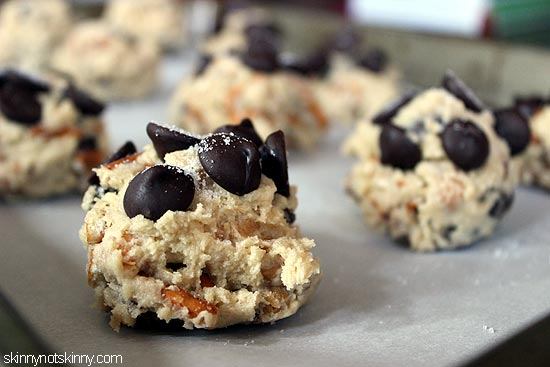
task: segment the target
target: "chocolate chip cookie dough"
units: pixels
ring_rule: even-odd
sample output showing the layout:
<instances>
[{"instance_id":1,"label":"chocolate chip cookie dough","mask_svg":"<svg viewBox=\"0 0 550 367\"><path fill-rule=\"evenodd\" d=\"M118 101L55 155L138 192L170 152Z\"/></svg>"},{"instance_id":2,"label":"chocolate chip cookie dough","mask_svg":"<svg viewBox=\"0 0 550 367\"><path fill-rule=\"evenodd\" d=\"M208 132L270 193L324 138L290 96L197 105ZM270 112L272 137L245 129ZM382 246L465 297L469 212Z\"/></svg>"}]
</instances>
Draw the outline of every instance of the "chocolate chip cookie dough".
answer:
<instances>
[{"instance_id":1,"label":"chocolate chip cookie dough","mask_svg":"<svg viewBox=\"0 0 550 367\"><path fill-rule=\"evenodd\" d=\"M328 51L330 59L330 68L327 76L317 84L318 94L327 115L331 121L342 123L354 123L362 119L370 118L378 112L388 103L399 96L400 90L400 74L397 68L389 62L387 55L381 49L371 48L365 51L361 51L361 36L350 28L344 28L329 46Z\"/></svg>"},{"instance_id":2,"label":"chocolate chip cookie dough","mask_svg":"<svg viewBox=\"0 0 550 367\"><path fill-rule=\"evenodd\" d=\"M99 21L90 21L78 24L56 52L53 59L53 67L57 70L67 74L72 77L77 85L89 91L99 98L107 101L114 100L123 100L141 98L151 93L157 84L158 71L159 51L153 44L123 34L115 30L107 24Z\"/></svg>"},{"instance_id":3,"label":"chocolate chip cookie dough","mask_svg":"<svg viewBox=\"0 0 550 367\"><path fill-rule=\"evenodd\" d=\"M237 127L229 125L208 136L194 136L177 129L149 123L147 132L153 143L140 152L129 142L108 162L97 169L83 200L83 207L87 212L80 236L88 250L88 281L95 291L101 305L111 312L111 326L117 331L121 325L131 326L144 317L176 322L187 328L213 329L241 323L266 323L287 317L295 313L315 290L320 274L319 263L310 252L315 242L301 236L295 224L296 188L289 186L284 135L279 131L269 135L264 142L255 131L249 120Z\"/></svg>"},{"instance_id":4,"label":"chocolate chip cookie dough","mask_svg":"<svg viewBox=\"0 0 550 367\"><path fill-rule=\"evenodd\" d=\"M327 120L320 106L310 83L303 78L283 68L280 62L276 43L264 33L260 33L254 36L254 42L250 42L246 51L242 53L215 57L205 56L194 76L183 81L177 89L171 103L170 112L171 119L179 126L197 133L207 133L213 131L224 121L236 124L249 115L252 118L261 137L265 138L271 133L279 129L284 131L291 148L312 149L324 134L327 128Z\"/></svg>"},{"instance_id":5,"label":"chocolate chip cookie dough","mask_svg":"<svg viewBox=\"0 0 550 367\"><path fill-rule=\"evenodd\" d=\"M3 4L0 8L0 66L21 68L29 70L39 70L47 66L53 50L62 40L71 26L71 16L68 4L62 0L11 0Z\"/></svg>"},{"instance_id":6,"label":"chocolate chip cookie dough","mask_svg":"<svg viewBox=\"0 0 550 367\"><path fill-rule=\"evenodd\" d=\"M34 197L45 197L79 189L90 173L90 169L103 160L106 149L106 139L101 118L103 105L72 85L60 80L45 82L12 70L0 72L0 196L11 197L25 196Z\"/></svg>"},{"instance_id":7,"label":"chocolate chip cookie dough","mask_svg":"<svg viewBox=\"0 0 550 367\"><path fill-rule=\"evenodd\" d=\"M184 25L184 10L183 3L176 0L113 0L108 2L105 14L106 21L119 31L139 39L148 41L154 44L159 48L168 51L174 50L180 48L186 40L187 37Z\"/></svg>"},{"instance_id":8,"label":"chocolate chip cookie dough","mask_svg":"<svg viewBox=\"0 0 550 367\"><path fill-rule=\"evenodd\" d=\"M376 229L387 232L393 239L405 241L413 250L426 251L455 248L468 245L492 234L496 225L512 205L516 180L511 173L509 151L504 141L497 136L493 128L494 118L468 87L452 73L448 71L443 80L442 87L406 95L369 121L361 122L345 144L344 151L360 159L353 168L347 180L347 190L360 206L367 223Z\"/></svg>"},{"instance_id":9,"label":"chocolate chip cookie dough","mask_svg":"<svg viewBox=\"0 0 550 367\"><path fill-rule=\"evenodd\" d=\"M513 106L495 111L495 128L498 134L508 143L512 156L512 170L520 183L527 185L534 185L549 190L550 186L550 99L545 99L541 97L530 97L528 98L518 98Z\"/></svg>"}]
</instances>

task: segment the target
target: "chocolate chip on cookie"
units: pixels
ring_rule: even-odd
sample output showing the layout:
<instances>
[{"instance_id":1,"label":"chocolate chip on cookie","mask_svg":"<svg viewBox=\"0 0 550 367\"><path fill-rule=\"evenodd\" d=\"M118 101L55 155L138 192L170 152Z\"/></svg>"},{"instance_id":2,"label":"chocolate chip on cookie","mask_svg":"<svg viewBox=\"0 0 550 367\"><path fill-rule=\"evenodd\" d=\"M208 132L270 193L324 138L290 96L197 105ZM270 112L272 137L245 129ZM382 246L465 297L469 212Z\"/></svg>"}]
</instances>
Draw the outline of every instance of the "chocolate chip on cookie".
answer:
<instances>
[{"instance_id":1,"label":"chocolate chip on cookie","mask_svg":"<svg viewBox=\"0 0 550 367\"><path fill-rule=\"evenodd\" d=\"M360 66L376 73L380 73L385 70L388 63L388 59L386 54L380 49L370 49L366 54L359 58L358 63Z\"/></svg>"},{"instance_id":2,"label":"chocolate chip on cookie","mask_svg":"<svg viewBox=\"0 0 550 367\"><path fill-rule=\"evenodd\" d=\"M452 71L448 70L445 74L442 82L442 86L448 91L463 102L466 108L472 111L477 113L482 112L485 107L483 103L467 85Z\"/></svg>"},{"instance_id":3,"label":"chocolate chip on cookie","mask_svg":"<svg viewBox=\"0 0 550 367\"><path fill-rule=\"evenodd\" d=\"M247 49L242 56L242 60L244 64L255 70L267 73L275 72L279 68L278 51L276 44L267 37L257 37L253 40L249 40Z\"/></svg>"},{"instance_id":4,"label":"chocolate chip on cookie","mask_svg":"<svg viewBox=\"0 0 550 367\"><path fill-rule=\"evenodd\" d=\"M259 187L261 176L260 155L256 146L250 141L241 137L224 133L217 133L204 138L199 144L199 159L206 173L220 186L231 193L241 196L255 190Z\"/></svg>"},{"instance_id":5,"label":"chocolate chip on cookie","mask_svg":"<svg viewBox=\"0 0 550 367\"><path fill-rule=\"evenodd\" d=\"M97 148L97 140L95 136L84 136L79 140L77 148L78 151L87 151L96 150Z\"/></svg>"},{"instance_id":6,"label":"chocolate chip on cookie","mask_svg":"<svg viewBox=\"0 0 550 367\"><path fill-rule=\"evenodd\" d=\"M255 22L247 25L244 30L244 34L250 39L254 40L258 37L265 37L269 38L275 42L278 42L278 40L282 35L282 31L280 27L277 23L270 21L265 21L261 22Z\"/></svg>"},{"instance_id":7,"label":"chocolate chip on cookie","mask_svg":"<svg viewBox=\"0 0 550 367\"><path fill-rule=\"evenodd\" d=\"M465 171L469 171L481 167L487 160L489 153L489 142L484 132L472 122L459 119L454 119L446 126L441 135L444 150L449 158L456 166Z\"/></svg>"},{"instance_id":8,"label":"chocolate chip on cookie","mask_svg":"<svg viewBox=\"0 0 550 367\"><path fill-rule=\"evenodd\" d=\"M105 105L99 101L90 96L90 95L70 84L63 93L63 97L71 100L79 111L84 115L97 116L101 114L105 110Z\"/></svg>"},{"instance_id":9,"label":"chocolate chip on cookie","mask_svg":"<svg viewBox=\"0 0 550 367\"><path fill-rule=\"evenodd\" d=\"M38 97L39 93L47 92L50 88L48 84L31 78L18 72L10 70L0 74L0 110L7 118L23 125L30 126L39 123L42 117L42 107Z\"/></svg>"},{"instance_id":10,"label":"chocolate chip on cookie","mask_svg":"<svg viewBox=\"0 0 550 367\"><path fill-rule=\"evenodd\" d=\"M285 218L285 220L288 224L292 224L295 222L296 218L296 214L291 210L287 208L285 208L283 214Z\"/></svg>"},{"instance_id":11,"label":"chocolate chip on cookie","mask_svg":"<svg viewBox=\"0 0 550 367\"><path fill-rule=\"evenodd\" d=\"M212 55L206 54L201 54L194 73L194 76L198 76L202 75L207 68L209 66L213 59Z\"/></svg>"},{"instance_id":12,"label":"chocolate chip on cookie","mask_svg":"<svg viewBox=\"0 0 550 367\"><path fill-rule=\"evenodd\" d=\"M402 128L389 124L384 124L379 139L379 145L381 152L381 163L405 170L413 169L421 159L422 155L419 146L410 139Z\"/></svg>"},{"instance_id":13,"label":"chocolate chip on cookie","mask_svg":"<svg viewBox=\"0 0 550 367\"><path fill-rule=\"evenodd\" d=\"M125 143L115 152L104 162L104 164L111 163L136 153L138 151L137 150L133 142L129 141Z\"/></svg>"},{"instance_id":14,"label":"chocolate chip on cookie","mask_svg":"<svg viewBox=\"0 0 550 367\"><path fill-rule=\"evenodd\" d=\"M157 165L143 171L134 177L130 182L124 196L123 203L124 209L128 217L132 218L141 214L146 218L155 221L162 217L168 211L184 211L188 209L192 202L195 194L195 185L192 177L179 168L173 166Z\"/></svg>"},{"instance_id":15,"label":"chocolate chip on cookie","mask_svg":"<svg viewBox=\"0 0 550 367\"><path fill-rule=\"evenodd\" d=\"M520 113L522 113L525 117L529 118L542 108L545 104L550 102L545 100L542 96L530 96L526 97L515 97L515 105Z\"/></svg>"},{"instance_id":16,"label":"chocolate chip on cookie","mask_svg":"<svg viewBox=\"0 0 550 367\"><path fill-rule=\"evenodd\" d=\"M494 111L495 121L495 129L498 135L502 137L508 144L512 156L516 155L524 151L530 142L531 136L530 128L528 123L525 119L523 114L516 109L512 108L507 108Z\"/></svg>"},{"instance_id":17,"label":"chocolate chip on cookie","mask_svg":"<svg viewBox=\"0 0 550 367\"><path fill-rule=\"evenodd\" d=\"M196 137L189 135L175 129L173 129L151 122L147 124L146 130L147 134L151 140L158 156L163 159L166 154L180 150L184 150L199 143L200 139Z\"/></svg>"},{"instance_id":18,"label":"chocolate chip on cookie","mask_svg":"<svg viewBox=\"0 0 550 367\"><path fill-rule=\"evenodd\" d=\"M284 133L279 130L269 135L266 140L265 144L260 149L262 171L265 175L273 180L277 188L278 193L286 197L290 197L290 192L288 176L288 166L286 152L286 147Z\"/></svg>"},{"instance_id":19,"label":"chocolate chip on cookie","mask_svg":"<svg viewBox=\"0 0 550 367\"><path fill-rule=\"evenodd\" d=\"M232 133L236 135L247 139L254 143L258 148L263 145L263 141L256 131L251 120L247 118L244 118L239 125L233 125L229 124L220 127L215 130L214 133L225 133L229 134Z\"/></svg>"},{"instance_id":20,"label":"chocolate chip on cookie","mask_svg":"<svg viewBox=\"0 0 550 367\"><path fill-rule=\"evenodd\" d=\"M393 102L388 105L379 113L372 119L375 124L383 124L390 123L392 119L396 116L398 112L416 96L417 92L415 91L411 91L406 93L399 99Z\"/></svg>"},{"instance_id":21,"label":"chocolate chip on cookie","mask_svg":"<svg viewBox=\"0 0 550 367\"><path fill-rule=\"evenodd\" d=\"M497 219L500 219L508 212L512 205L514 200L514 193L509 194L504 192L501 192L498 198L494 203L489 212L490 216Z\"/></svg>"}]
</instances>

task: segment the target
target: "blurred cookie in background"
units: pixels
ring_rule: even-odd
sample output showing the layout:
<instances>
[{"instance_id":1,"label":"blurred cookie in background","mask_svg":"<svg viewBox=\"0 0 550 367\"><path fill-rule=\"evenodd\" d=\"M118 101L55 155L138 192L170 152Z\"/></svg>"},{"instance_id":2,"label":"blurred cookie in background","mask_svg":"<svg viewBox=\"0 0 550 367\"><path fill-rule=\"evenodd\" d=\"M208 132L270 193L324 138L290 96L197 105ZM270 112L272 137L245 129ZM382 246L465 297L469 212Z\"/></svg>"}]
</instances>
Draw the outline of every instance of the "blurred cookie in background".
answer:
<instances>
[{"instance_id":1,"label":"blurred cookie in background","mask_svg":"<svg viewBox=\"0 0 550 367\"><path fill-rule=\"evenodd\" d=\"M165 51L169 51L178 49L186 42L188 37L185 26L184 21L185 12L183 3L175 0L112 0L107 3L104 16L106 21L117 30L133 37L150 42L156 45L161 49Z\"/></svg>"},{"instance_id":2,"label":"blurred cookie in background","mask_svg":"<svg viewBox=\"0 0 550 367\"><path fill-rule=\"evenodd\" d=\"M512 171L520 184L538 186L550 191L550 99L538 96L517 97L513 106L495 110L495 131L507 142L512 158Z\"/></svg>"},{"instance_id":3,"label":"blurred cookie in background","mask_svg":"<svg viewBox=\"0 0 550 367\"><path fill-rule=\"evenodd\" d=\"M362 48L363 38L359 32L347 26L341 29L330 43L323 47L330 60L330 69L326 76L318 85L317 90L324 109L331 121L342 123L353 123L365 118L371 117L381 110L384 106L400 95L400 73L396 66L392 64L383 50L376 48ZM323 49L316 52L321 53Z\"/></svg>"},{"instance_id":4,"label":"blurred cookie in background","mask_svg":"<svg viewBox=\"0 0 550 367\"><path fill-rule=\"evenodd\" d=\"M108 24L100 21L87 21L76 26L55 53L52 62L53 69L69 75L75 83L105 101L138 99L146 96L152 92L157 85L158 79L159 50L154 44L129 36L117 31Z\"/></svg>"},{"instance_id":5,"label":"blurred cookie in background","mask_svg":"<svg viewBox=\"0 0 550 367\"><path fill-rule=\"evenodd\" d=\"M57 79L41 80L14 70L0 71L0 196L9 197L45 197L78 190L88 178L91 169L97 165L104 159L107 148L107 141L103 126L102 115L105 106L85 92L64 80Z\"/></svg>"},{"instance_id":6,"label":"blurred cookie in background","mask_svg":"<svg viewBox=\"0 0 550 367\"><path fill-rule=\"evenodd\" d=\"M23 68L29 70L39 70L44 68L48 63L54 49L63 39L71 27L71 14L70 7L65 0L12 0L4 3L0 8L0 50L0 66L6 66Z\"/></svg>"},{"instance_id":7,"label":"blurred cookie in background","mask_svg":"<svg viewBox=\"0 0 550 367\"><path fill-rule=\"evenodd\" d=\"M223 123L238 124L246 117L254 119L256 128L262 138L279 129L285 132L289 147L308 150L313 148L325 133L329 125L310 83L299 75L284 68L280 61L280 57L277 46L265 39L251 42L245 52L214 57L206 55L201 61L194 75L181 82L174 95L170 107L171 121L188 130L197 133L208 133L220 127Z\"/></svg>"}]
</instances>

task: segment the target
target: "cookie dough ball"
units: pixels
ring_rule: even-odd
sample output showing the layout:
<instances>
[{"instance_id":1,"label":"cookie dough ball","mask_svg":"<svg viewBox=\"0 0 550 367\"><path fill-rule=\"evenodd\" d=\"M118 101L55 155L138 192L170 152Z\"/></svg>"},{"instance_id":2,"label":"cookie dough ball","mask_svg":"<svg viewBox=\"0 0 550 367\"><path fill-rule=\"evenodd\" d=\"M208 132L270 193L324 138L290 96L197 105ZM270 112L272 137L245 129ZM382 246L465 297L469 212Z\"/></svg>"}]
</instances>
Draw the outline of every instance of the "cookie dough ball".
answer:
<instances>
[{"instance_id":1,"label":"cookie dough ball","mask_svg":"<svg viewBox=\"0 0 550 367\"><path fill-rule=\"evenodd\" d=\"M71 23L71 16L69 7L64 0L12 0L5 3L0 9L0 57L0 65L35 70L43 68L48 64L52 51L59 43L69 30Z\"/></svg>"},{"instance_id":2,"label":"cookie dough ball","mask_svg":"<svg viewBox=\"0 0 550 367\"><path fill-rule=\"evenodd\" d=\"M508 144L512 157L512 170L520 183L527 185L534 185L546 189L550 189L550 101L539 97L518 98L514 106L495 111L495 130Z\"/></svg>"},{"instance_id":3,"label":"cookie dough ball","mask_svg":"<svg viewBox=\"0 0 550 367\"><path fill-rule=\"evenodd\" d=\"M327 130L327 121L310 84L302 78L281 68L276 51L261 43L255 43L241 56L226 55L215 58L205 58L196 75L183 81L177 89L172 99L170 111L171 119L178 125L196 133L208 133L219 127L225 120L237 125L243 118L250 117L254 119L256 127L263 138L277 130L283 130L291 146L300 149L312 149Z\"/></svg>"},{"instance_id":4,"label":"cookie dough ball","mask_svg":"<svg viewBox=\"0 0 550 367\"><path fill-rule=\"evenodd\" d=\"M345 27L327 47L330 57L330 70L327 76L319 82L317 90L324 109L330 120L339 123L354 123L362 119L367 119L372 117L391 101L399 97L400 93L400 73L396 67L390 63L388 57L381 49L371 48L364 52L361 48L362 39L361 35L351 28Z\"/></svg>"},{"instance_id":5,"label":"cookie dough ball","mask_svg":"<svg viewBox=\"0 0 550 367\"><path fill-rule=\"evenodd\" d=\"M441 88L433 88L417 94L408 94L369 121L361 122L344 145L345 152L360 159L353 168L347 180L347 190L360 206L367 223L376 229L387 232L393 239L405 241L414 251L430 251L440 249L451 249L471 244L480 239L491 235L498 223L511 206L514 194L515 180L511 173L509 151L505 143L496 134L493 128L493 116L467 87L450 71L445 77Z\"/></svg>"},{"instance_id":6,"label":"cookie dough ball","mask_svg":"<svg viewBox=\"0 0 550 367\"><path fill-rule=\"evenodd\" d=\"M15 71L7 71L0 74L0 196L11 197L23 196L34 197L45 197L77 190L90 174L90 170L103 160L106 149L106 140L101 117L104 106L79 89L61 80L44 81L33 78Z\"/></svg>"},{"instance_id":7,"label":"cookie dough ball","mask_svg":"<svg viewBox=\"0 0 550 367\"><path fill-rule=\"evenodd\" d=\"M177 49L181 47L186 38L186 31L184 27L184 8L182 3L176 0L115 0L108 3L105 16L107 22L119 31L139 39L148 41L154 44L161 49L168 51Z\"/></svg>"},{"instance_id":8,"label":"cookie dough ball","mask_svg":"<svg viewBox=\"0 0 550 367\"><path fill-rule=\"evenodd\" d=\"M141 98L151 93L157 85L159 53L157 48L151 44L119 33L105 23L92 21L77 25L54 55L53 62L54 68L72 77L77 84L103 100L124 100Z\"/></svg>"},{"instance_id":9,"label":"cookie dough ball","mask_svg":"<svg viewBox=\"0 0 550 367\"><path fill-rule=\"evenodd\" d=\"M153 142L138 153L130 143L123 147L115 160L96 168L97 180L84 195L83 206L87 212L80 236L88 250L88 279L102 305L111 312L111 326L117 331L121 324L131 326L143 317L175 322L188 329L199 328L214 329L242 323L267 323L293 315L316 289L320 273L319 263L310 252L315 242L300 235L298 227L293 224L297 202L294 187L289 185L283 132L272 133L263 143L251 125L243 130L225 125L225 132L202 137L189 135L183 131L150 123L146 131Z\"/></svg>"}]
</instances>

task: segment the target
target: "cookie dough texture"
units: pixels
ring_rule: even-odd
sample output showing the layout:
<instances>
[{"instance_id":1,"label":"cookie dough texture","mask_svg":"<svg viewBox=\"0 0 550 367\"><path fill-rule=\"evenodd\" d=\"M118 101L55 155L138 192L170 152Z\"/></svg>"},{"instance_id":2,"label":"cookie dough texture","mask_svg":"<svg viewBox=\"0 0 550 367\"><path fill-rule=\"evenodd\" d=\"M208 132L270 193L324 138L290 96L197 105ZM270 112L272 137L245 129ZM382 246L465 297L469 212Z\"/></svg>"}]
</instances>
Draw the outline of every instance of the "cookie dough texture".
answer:
<instances>
[{"instance_id":1,"label":"cookie dough texture","mask_svg":"<svg viewBox=\"0 0 550 367\"><path fill-rule=\"evenodd\" d=\"M319 81L316 89L324 110L331 122L350 124L373 116L390 102L398 97L400 92L400 74L395 67L389 66L378 73L357 65L346 56L336 53L331 58L331 67L327 77Z\"/></svg>"},{"instance_id":2,"label":"cookie dough texture","mask_svg":"<svg viewBox=\"0 0 550 367\"><path fill-rule=\"evenodd\" d=\"M531 132L531 140L525 151L512 159L514 168L518 173L521 183L528 185L534 185L545 189L550 190L550 105L547 104L530 117L529 124Z\"/></svg>"},{"instance_id":3,"label":"cookie dough texture","mask_svg":"<svg viewBox=\"0 0 550 367\"><path fill-rule=\"evenodd\" d=\"M252 118L259 133L262 138L279 129L284 131L290 147L307 150L313 148L327 130L327 120L319 104L313 89L305 79L284 71L277 71L273 73L263 73L252 70L245 65L236 57L228 56L215 58L200 75L184 80L177 89L172 99L170 110L171 120L181 127L196 133L208 133L227 122L238 124L243 118Z\"/></svg>"},{"instance_id":4,"label":"cookie dough texture","mask_svg":"<svg viewBox=\"0 0 550 367\"><path fill-rule=\"evenodd\" d=\"M149 166L162 164L151 145L142 152L96 170L102 186L91 186L84 197L83 206L88 211L80 235L88 250L88 282L95 290L101 304L111 311L111 326L117 330L121 324L132 326L140 315L154 313L160 320L181 320L185 328L200 328L213 329L240 323L261 323L274 321L294 314L313 292L319 279L319 264L310 251L315 244L312 240L301 237L297 227L288 224L285 218L285 209L293 211L297 205L294 187L289 198L276 194L276 187L272 180L263 175L259 188L243 196L231 194L213 182L204 171L199 160L196 146L183 151L176 151L165 156L165 164L178 167L194 177L196 189L193 202L187 211L167 212L154 223L140 215L130 219L123 209L123 199L129 180Z\"/></svg>"},{"instance_id":5,"label":"cookie dough texture","mask_svg":"<svg viewBox=\"0 0 550 367\"><path fill-rule=\"evenodd\" d=\"M76 26L56 52L53 59L53 67L57 70L67 74L73 78L77 85L89 91L97 97L106 101L134 99L143 97L151 93L157 85L158 73L159 51L153 44L127 36L115 30L106 23L98 21L88 21Z\"/></svg>"},{"instance_id":6,"label":"cookie dough texture","mask_svg":"<svg viewBox=\"0 0 550 367\"><path fill-rule=\"evenodd\" d=\"M52 91L41 94L40 99L42 106L42 120L33 126L26 126L11 120L0 112L0 196L14 198L23 196L39 198L56 195L80 189L90 173L91 168L102 162L107 150L107 141L101 116L84 116L69 99L63 96L64 83L52 84ZM78 147L83 139L93 139L95 145L94 149Z\"/></svg>"},{"instance_id":7,"label":"cookie dough texture","mask_svg":"<svg viewBox=\"0 0 550 367\"><path fill-rule=\"evenodd\" d=\"M413 250L424 251L454 248L467 245L492 234L496 225L511 204L515 185L514 177L510 174L509 147L493 132L493 116L488 110L477 113L467 110L462 102L443 89L430 89L420 94L401 109L393 119L393 124L405 129L408 136L420 146L423 159L411 170L402 170L380 163L379 137L382 126L366 121L360 122L343 147L345 152L359 159L348 177L346 185L349 193L360 205L367 223L374 228L388 233L393 239L406 241ZM454 118L469 120L484 132L489 142L489 156L482 167L466 172L459 169L449 160L443 147L439 135L446 124Z\"/></svg>"},{"instance_id":8,"label":"cookie dough texture","mask_svg":"<svg viewBox=\"0 0 550 367\"><path fill-rule=\"evenodd\" d=\"M175 0L113 0L108 3L105 15L107 22L121 32L142 40L148 41L156 45L161 49L169 51L177 49L181 47L186 38L186 30L184 26L184 8L182 3Z\"/></svg>"},{"instance_id":9,"label":"cookie dough texture","mask_svg":"<svg viewBox=\"0 0 550 367\"><path fill-rule=\"evenodd\" d=\"M53 50L62 40L69 30L71 25L71 16L68 4L62 0L13 0L5 2L0 9L0 62L0 66L16 67L34 71L47 66Z\"/></svg>"}]
</instances>

